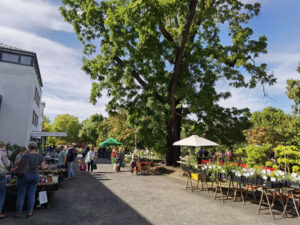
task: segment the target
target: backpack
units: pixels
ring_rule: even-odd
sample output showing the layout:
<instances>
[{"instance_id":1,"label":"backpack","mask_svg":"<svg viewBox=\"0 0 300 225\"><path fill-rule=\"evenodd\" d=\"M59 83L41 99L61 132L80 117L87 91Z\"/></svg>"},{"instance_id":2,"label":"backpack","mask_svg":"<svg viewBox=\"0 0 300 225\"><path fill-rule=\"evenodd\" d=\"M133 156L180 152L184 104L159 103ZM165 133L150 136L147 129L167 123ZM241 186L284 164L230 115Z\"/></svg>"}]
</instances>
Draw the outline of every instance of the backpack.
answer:
<instances>
[{"instance_id":1,"label":"backpack","mask_svg":"<svg viewBox=\"0 0 300 225\"><path fill-rule=\"evenodd\" d=\"M16 176L25 176L29 171L30 164L29 159L29 158L25 156L24 158L24 155L21 159L19 164L18 167L17 167L15 172Z\"/></svg>"},{"instance_id":2,"label":"backpack","mask_svg":"<svg viewBox=\"0 0 300 225\"><path fill-rule=\"evenodd\" d=\"M74 149L72 148L68 150L67 157L67 162L73 162L75 160L75 156Z\"/></svg>"},{"instance_id":3,"label":"backpack","mask_svg":"<svg viewBox=\"0 0 300 225\"><path fill-rule=\"evenodd\" d=\"M0 154L0 176L5 176L8 171L7 170L7 169L4 164L2 160L2 154L3 154L1 150L0 151L1 151Z\"/></svg>"}]
</instances>

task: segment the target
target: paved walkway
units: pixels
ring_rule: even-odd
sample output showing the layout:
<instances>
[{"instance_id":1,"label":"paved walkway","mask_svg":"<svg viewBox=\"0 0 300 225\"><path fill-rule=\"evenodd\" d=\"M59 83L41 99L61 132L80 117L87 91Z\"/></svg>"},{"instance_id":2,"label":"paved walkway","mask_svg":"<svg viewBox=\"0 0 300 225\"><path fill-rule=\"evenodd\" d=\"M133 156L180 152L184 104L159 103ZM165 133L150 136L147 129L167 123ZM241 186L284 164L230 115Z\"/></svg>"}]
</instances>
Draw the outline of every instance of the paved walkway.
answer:
<instances>
[{"instance_id":1,"label":"paved walkway","mask_svg":"<svg viewBox=\"0 0 300 225\"><path fill-rule=\"evenodd\" d=\"M104 225L146 225L150 224L173 225L191 225L196 224L207 225L214 224L218 225L261 224L282 224L286 225L299 223L297 218L282 219L281 215L276 215L277 220L274 221L267 210L262 211L267 215L257 215L257 205L247 202L246 206L239 202L226 201L223 205L220 200L213 201L213 193L201 192L191 192L185 190L185 181L168 176L138 176L130 174L127 167L120 173L114 172L110 163L106 160L98 160L98 170L92 175L85 172L80 172L76 167L76 179L64 182L62 188L57 191L55 198L47 209L41 209L35 210L34 216L29 219L16 220L11 217L0 222L6 225L21 224L39 224L44 225L49 224Z\"/></svg>"}]
</instances>

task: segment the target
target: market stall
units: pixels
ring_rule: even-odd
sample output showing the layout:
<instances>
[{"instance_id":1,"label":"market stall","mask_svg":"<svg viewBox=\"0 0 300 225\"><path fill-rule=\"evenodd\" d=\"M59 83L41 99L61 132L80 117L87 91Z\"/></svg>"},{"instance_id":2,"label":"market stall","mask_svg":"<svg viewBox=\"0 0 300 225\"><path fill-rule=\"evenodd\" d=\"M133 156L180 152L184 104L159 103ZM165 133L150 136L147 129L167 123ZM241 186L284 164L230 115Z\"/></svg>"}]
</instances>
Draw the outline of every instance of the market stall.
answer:
<instances>
[{"instance_id":1,"label":"market stall","mask_svg":"<svg viewBox=\"0 0 300 225\"><path fill-rule=\"evenodd\" d=\"M182 170L187 174L187 180L186 189L196 190L197 189L202 190L204 186L209 190L209 183L211 184L210 189L214 189L214 199L228 200L237 201L239 197L244 204L247 200L254 201L258 200L258 215L263 208L269 210L271 216L275 219L274 212L274 207L281 210L282 216L287 216L288 208L290 214L293 210L300 219L298 206L300 199L300 175L297 171L297 160L298 154L296 147L281 146L273 148L264 146L250 146L235 150L235 157L228 157L224 160L224 151L219 154L219 158L209 159L207 162L199 164L194 155L187 155L177 162L181 165ZM196 185L194 185L192 180L196 180ZM290 152L290 158L286 157ZM198 187L201 183L201 188Z\"/></svg>"}]
</instances>

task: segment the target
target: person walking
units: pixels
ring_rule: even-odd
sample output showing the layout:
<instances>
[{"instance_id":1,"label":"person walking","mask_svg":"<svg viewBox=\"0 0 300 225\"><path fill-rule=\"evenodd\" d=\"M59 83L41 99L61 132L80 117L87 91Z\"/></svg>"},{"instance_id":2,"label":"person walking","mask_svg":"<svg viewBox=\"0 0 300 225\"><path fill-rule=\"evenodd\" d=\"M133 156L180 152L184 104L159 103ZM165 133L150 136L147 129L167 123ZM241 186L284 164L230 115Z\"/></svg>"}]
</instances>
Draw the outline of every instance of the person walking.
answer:
<instances>
[{"instance_id":1,"label":"person walking","mask_svg":"<svg viewBox=\"0 0 300 225\"><path fill-rule=\"evenodd\" d=\"M122 167L123 162L124 158L123 150L124 149L120 148L118 153L116 155L116 162L118 167L117 170L119 172L121 167Z\"/></svg>"},{"instance_id":2,"label":"person walking","mask_svg":"<svg viewBox=\"0 0 300 225\"><path fill-rule=\"evenodd\" d=\"M57 168L60 169L65 168L66 160L66 152L64 151L62 146L58 147L59 154L58 155L58 161Z\"/></svg>"},{"instance_id":3,"label":"person walking","mask_svg":"<svg viewBox=\"0 0 300 225\"><path fill-rule=\"evenodd\" d=\"M72 147L68 149L67 156L67 160L66 158L67 164L67 179L69 179L74 178L75 174L74 174L72 166L73 166L73 163L75 159L75 151L73 147Z\"/></svg>"},{"instance_id":4,"label":"person walking","mask_svg":"<svg viewBox=\"0 0 300 225\"><path fill-rule=\"evenodd\" d=\"M130 164L131 169L131 173L133 173L134 167L136 170L136 175L138 175L138 166L139 160L137 156L138 151L136 148L132 154L132 158Z\"/></svg>"},{"instance_id":5,"label":"person walking","mask_svg":"<svg viewBox=\"0 0 300 225\"><path fill-rule=\"evenodd\" d=\"M88 152L86 156L85 161L88 165L88 172L90 172L90 169L92 174L93 172L94 163L96 162L96 155L94 151L94 147L92 147Z\"/></svg>"},{"instance_id":6,"label":"person walking","mask_svg":"<svg viewBox=\"0 0 300 225\"><path fill-rule=\"evenodd\" d=\"M39 165L43 169L45 169L45 163L43 157L37 151L37 144L34 142L30 142L28 146L29 153L23 155L21 159L16 164L21 167L21 165L28 164L27 171L22 171L25 173L24 176L18 176L17 181L17 194L16 209L16 213L15 218L20 218L22 211L25 198L27 194L27 214L26 218L32 217L35 201L35 196L36 190L39 180L39 171L38 173Z\"/></svg>"},{"instance_id":7,"label":"person walking","mask_svg":"<svg viewBox=\"0 0 300 225\"><path fill-rule=\"evenodd\" d=\"M7 152L5 151L5 147L4 142L0 141L0 219L8 218L7 217L7 215L2 213L2 209L3 211L6 195L6 178L7 168L10 164L10 163L7 156Z\"/></svg>"},{"instance_id":8,"label":"person walking","mask_svg":"<svg viewBox=\"0 0 300 225\"><path fill-rule=\"evenodd\" d=\"M82 150L82 159L85 160L86 156L90 149L88 146Z\"/></svg>"}]
</instances>

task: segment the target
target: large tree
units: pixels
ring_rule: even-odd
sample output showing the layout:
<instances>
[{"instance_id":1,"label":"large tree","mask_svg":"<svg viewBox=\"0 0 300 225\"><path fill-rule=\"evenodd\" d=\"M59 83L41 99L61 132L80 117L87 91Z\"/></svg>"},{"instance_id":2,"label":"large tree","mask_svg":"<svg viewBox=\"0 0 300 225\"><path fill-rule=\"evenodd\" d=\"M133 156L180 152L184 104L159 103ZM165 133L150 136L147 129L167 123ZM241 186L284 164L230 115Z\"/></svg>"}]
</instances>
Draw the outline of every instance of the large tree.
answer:
<instances>
[{"instance_id":1,"label":"large tree","mask_svg":"<svg viewBox=\"0 0 300 225\"><path fill-rule=\"evenodd\" d=\"M57 115L54 120L53 124L51 128L51 131L56 132L65 132L67 133L67 137L60 138L54 138L55 142L56 142L59 140L64 140L68 143L70 144L73 142L78 142L79 140L78 136L80 128L80 125L77 117L67 114L63 114L61 115Z\"/></svg>"},{"instance_id":2,"label":"large tree","mask_svg":"<svg viewBox=\"0 0 300 225\"><path fill-rule=\"evenodd\" d=\"M288 98L294 101L294 105L292 106L293 112L294 115L296 116L300 114L300 80L296 80L290 79L291 80L287 80L287 87L286 85L287 90L286 95L287 93ZM300 66L298 69L300 73Z\"/></svg>"},{"instance_id":3,"label":"large tree","mask_svg":"<svg viewBox=\"0 0 300 225\"><path fill-rule=\"evenodd\" d=\"M95 145L96 143L104 123L105 119L101 114L93 114L95 115L91 115L90 118L87 119L82 121L81 124L81 128L79 134L80 139L81 141L86 143Z\"/></svg>"},{"instance_id":4,"label":"large tree","mask_svg":"<svg viewBox=\"0 0 300 225\"><path fill-rule=\"evenodd\" d=\"M180 154L180 148L172 145L180 138L182 121L192 117L198 121L209 122L213 127L216 122L216 112L229 112L235 110L225 109L218 105L218 100L230 97L230 92L217 91L217 81L221 80L226 81L229 85L237 88L242 87L254 88L257 84L270 85L275 82L273 75L267 75L266 70L267 65L255 63L255 59L262 53L266 53L267 39L264 35L256 40L252 38L253 30L247 26L249 20L260 13L260 4L244 4L242 0L94 0L62 0L63 4L60 10L66 21L72 24L79 39L83 44L84 62L83 68L95 81L92 86L90 99L93 104L103 93L107 93L110 98L107 108L108 112L121 108L127 110L130 115L136 115L136 119L150 116L153 121L163 121L160 127L161 136L167 138L167 165L176 164ZM232 113L233 118L240 117Z\"/></svg>"}]
</instances>

